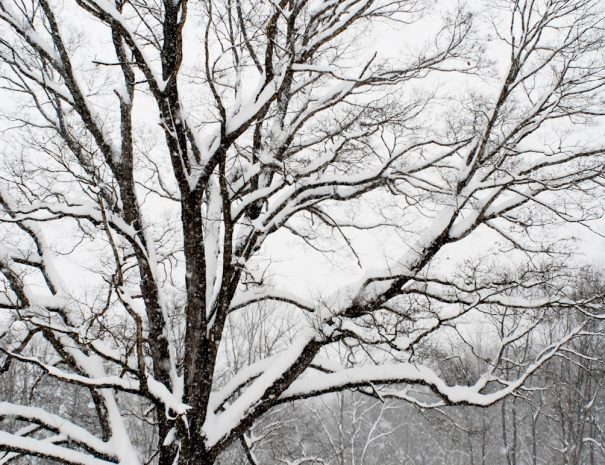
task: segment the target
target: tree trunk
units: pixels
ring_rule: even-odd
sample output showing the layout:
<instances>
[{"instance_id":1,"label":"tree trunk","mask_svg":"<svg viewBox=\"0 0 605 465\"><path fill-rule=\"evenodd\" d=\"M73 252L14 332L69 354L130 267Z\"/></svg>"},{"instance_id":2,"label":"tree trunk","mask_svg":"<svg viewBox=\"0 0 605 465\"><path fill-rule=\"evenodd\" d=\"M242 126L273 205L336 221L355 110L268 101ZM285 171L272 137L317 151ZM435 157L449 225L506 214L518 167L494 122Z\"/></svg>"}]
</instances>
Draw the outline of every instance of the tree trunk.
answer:
<instances>
[{"instance_id":1,"label":"tree trunk","mask_svg":"<svg viewBox=\"0 0 605 465\"><path fill-rule=\"evenodd\" d=\"M182 445L178 461L178 465L212 465L216 462L217 456L209 451L205 446L203 438L199 437L186 441L182 441Z\"/></svg>"}]
</instances>

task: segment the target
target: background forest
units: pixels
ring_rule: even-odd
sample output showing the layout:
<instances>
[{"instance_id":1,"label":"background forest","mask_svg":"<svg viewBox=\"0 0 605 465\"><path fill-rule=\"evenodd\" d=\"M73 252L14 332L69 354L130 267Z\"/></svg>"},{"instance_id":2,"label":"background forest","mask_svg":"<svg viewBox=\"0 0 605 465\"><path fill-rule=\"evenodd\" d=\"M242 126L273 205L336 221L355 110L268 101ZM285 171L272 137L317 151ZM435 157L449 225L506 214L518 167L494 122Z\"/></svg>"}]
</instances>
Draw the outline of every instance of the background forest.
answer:
<instances>
[{"instance_id":1,"label":"background forest","mask_svg":"<svg viewBox=\"0 0 605 465\"><path fill-rule=\"evenodd\" d=\"M591 336L573 342L533 375L522 390L490 407L462 406L423 409L393 397L360 390L336 393L284 405L258 422L240 443L223 452L217 462L226 465L272 464L391 465L531 465L541 464L590 465L605 464L605 324L598 315L591 319L566 312L554 319L541 323L538 336L531 334L506 350L517 352L514 359L529 362L541 348L548 345L582 321L590 326ZM296 323L276 316L283 310L274 305L260 305L229 321L234 338L226 343L221 354L225 369L224 377L287 346L296 332ZM35 367L17 369L5 365L4 379L9 381L0 385L0 398L23 405L48 404L53 411L100 434L99 425L92 421L88 410L95 409L87 390L57 382ZM471 384L481 372L481 361L490 351L490 340L487 336L490 323L472 326L467 335L472 344L465 347L431 346L431 358L439 361L437 368L450 384ZM147 455L144 463L154 463L155 428L139 425L153 425L150 406L133 396L122 396L120 401L131 420L136 444ZM577 285L584 296L600 300L603 286L603 275L583 269L579 271ZM8 452L0 455L0 464L50 464L46 459L25 457ZM332 354L346 365L365 355L351 346L345 352ZM44 359L51 355L48 346L30 346L31 355ZM501 369L523 371L524 363L514 362ZM4 427L18 428L25 426L18 421L4 419ZM431 399L431 393L420 388L419 395ZM499 325L502 319L493 319L492 325ZM478 347L484 354L472 354Z\"/></svg>"}]
</instances>

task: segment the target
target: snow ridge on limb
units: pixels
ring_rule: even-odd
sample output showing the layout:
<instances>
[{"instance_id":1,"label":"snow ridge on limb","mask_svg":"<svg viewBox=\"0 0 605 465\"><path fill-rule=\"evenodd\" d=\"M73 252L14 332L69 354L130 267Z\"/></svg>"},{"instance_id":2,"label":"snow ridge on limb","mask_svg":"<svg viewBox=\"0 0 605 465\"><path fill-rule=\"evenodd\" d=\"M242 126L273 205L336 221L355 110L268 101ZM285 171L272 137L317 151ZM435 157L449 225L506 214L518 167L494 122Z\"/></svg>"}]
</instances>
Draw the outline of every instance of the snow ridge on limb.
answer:
<instances>
[{"instance_id":1,"label":"snow ridge on limb","mask_svg":"<svg viewBox=\"0 0 605 465\"><path fill-rule=\"evenodd\" d=\"M75 441L84 448L91 450L98 454L110 456L113 454L113 448L111 442L104 442L100 440L88 431L72 423L66 419L57 415L49 413L41 408L18 405L7 402L0 402L0 417L9 417L18 419L22 421L28 421L39 425L58 434L64 434L70 441Z\"/></svg>"},{"instance_id":2,"label":"snow ridge on limb","mask_svg":"<svg viewBox=\"0 0 605 465\"><path fill-rule=\"evenodd\" d=\"M353 387L370 387L376 385L404 384L426 386L441 400L433 403L425 402L406 395L407 390L402 391L402 395L397 391L387 391L379 393L386 398L400 396L406 400L420 405L424 408L434 408L447 405L472 405L484 407L491 405L519 389L532 374L547 361L556 355L561 348L575 338L582 334L584 325L579 325L558 342L543 349L519 379L511 381L500 379L492 375L483 375L473 386L448 385L433 369L414 363L388 364L381 366L362 366L350 369L346 369L327 374L311 376L296 381L284 392L280 401L286 402L291 400L312 397ZM481 392L490 381L496 381L505 386L493 392L485 393Z\"/></svg>"},{"instance_id":3,"label":"snow ridge on limb","mask_svg":"<svg viewBox=\"0 0 605 465\"><path fill-rule=\"evenodd\" d=\"M46 458L57 461L61 463L79 465L105 465L114 464L117 462L103 460L95 457L89 454L80 452L60 446L54 444L50 441L40 440L29 437L25 437L0 431L0 446L5 450L19 454Z\"/></svg>"}]
</instances>

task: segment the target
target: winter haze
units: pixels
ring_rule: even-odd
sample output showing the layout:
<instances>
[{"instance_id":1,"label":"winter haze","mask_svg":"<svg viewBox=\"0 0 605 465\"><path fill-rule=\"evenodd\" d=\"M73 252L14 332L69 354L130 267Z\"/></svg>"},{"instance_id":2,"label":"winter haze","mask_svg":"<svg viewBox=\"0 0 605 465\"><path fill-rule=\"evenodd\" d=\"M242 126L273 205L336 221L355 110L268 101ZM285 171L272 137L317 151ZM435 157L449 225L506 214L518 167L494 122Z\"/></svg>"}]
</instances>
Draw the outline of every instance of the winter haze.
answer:
<instances>
[{"instance_id":1,"label":"winter haze","mask_svg":"<svg viewBox=\"0 0 605 465\"><path fill-rule=\"evenodd\" d=\"M0 0L0 428L0 464L147 465L396 465L605 465L603 281L605 184L605 5L599 0L484 0L466 3L439 0Z\"/></svg>"}]
</instances>

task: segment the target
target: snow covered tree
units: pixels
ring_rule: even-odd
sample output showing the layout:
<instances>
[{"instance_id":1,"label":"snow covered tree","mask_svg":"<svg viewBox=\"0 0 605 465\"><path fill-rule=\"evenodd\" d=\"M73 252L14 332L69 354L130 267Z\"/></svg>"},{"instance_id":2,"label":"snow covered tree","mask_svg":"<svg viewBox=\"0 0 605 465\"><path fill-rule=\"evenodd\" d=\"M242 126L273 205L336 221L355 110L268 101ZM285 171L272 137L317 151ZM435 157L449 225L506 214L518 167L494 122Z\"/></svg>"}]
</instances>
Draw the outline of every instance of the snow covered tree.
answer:
<instances>
[{"instance_id":1,"label":"snow covered tree","mask_svg":"<svg viewBox=\"0 0 605 465\"><path fill-rule=\"evenodd\" d=\"M565 239L600 214L598 205L605 149L597 123L602 114L605 78L603 5L600 0L494 0L468 10L417 0L27 0L0 0L0 51L4 122L0 187L0 323L1 377L23 365L36 375L75 387L88 406L86 423L56 408L56 403L0 401L2 462L35 456L73 465L212 464L233 444L246 445L246 435L256 422L284 403L349 389L426 408L453 404L490 405L515 391L563 346L591 331L579 323L504 378L500 366L515 362L507 356L545 319L562 311L594 312L590 299L576 300L568 279L571 249ZM239 314L271 300L281 307L270 315L276 332L284 322L294 338L264 346L250 365L225 371L224 342L231 342ZM431 354L448 354L448 339L465 339L464 324L496 316L502 319L492 355L478 376L446 375ZM137 422L153 429L154 444L137 447ZM322 286L309 290L304 286L303 267L309 267ZM325 266L325 255L347 271L338 275ZM330 362L331 353L347 351L347 364ZM384 49L390 44L401 44L400 54Z\"/></svg>"}]
</instances>

